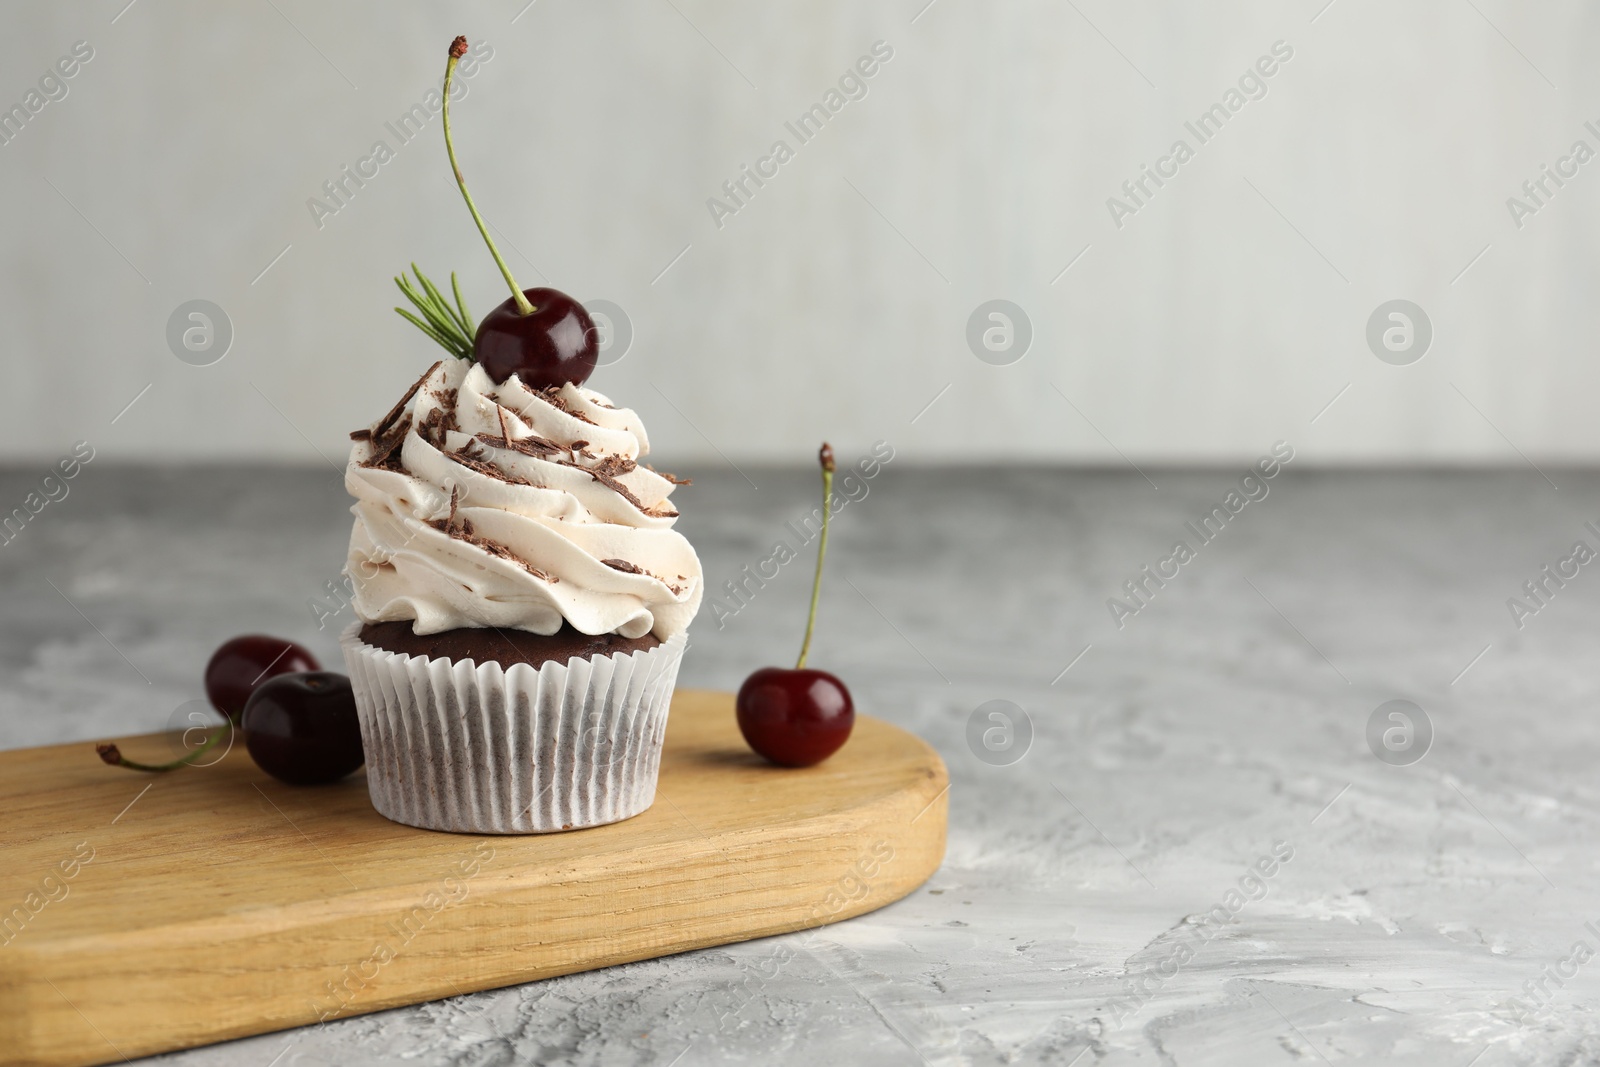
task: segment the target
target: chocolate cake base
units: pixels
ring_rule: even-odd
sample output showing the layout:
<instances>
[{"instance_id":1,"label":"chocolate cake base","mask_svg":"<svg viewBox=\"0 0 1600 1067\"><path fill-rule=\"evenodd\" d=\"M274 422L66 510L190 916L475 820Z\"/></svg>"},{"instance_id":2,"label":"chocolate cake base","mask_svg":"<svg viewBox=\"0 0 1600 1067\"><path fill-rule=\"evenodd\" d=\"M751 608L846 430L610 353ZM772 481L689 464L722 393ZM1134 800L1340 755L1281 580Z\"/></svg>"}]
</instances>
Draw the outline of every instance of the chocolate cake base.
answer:
<instances>
[{"instance_id":1,"label":"chocolate cake base","mask_svg":"<svg viewBox=\"0 0 1600 1067\"><path fill-rule=\"evenodd\" d=\"M661 644L660 639L648 634L639 638L626 638L616 634L589 635L576 630L566 622L556 634L542 635L520 630L499 628L458 628L427 635L415 635L411 621L364 623L359 638L369 646L400 654L457 661L470 659L478 663L496 662L504 667L523 662L536 668L547 662L565 664L571 660L651 650Z\"/></svg>"}]
</instances>

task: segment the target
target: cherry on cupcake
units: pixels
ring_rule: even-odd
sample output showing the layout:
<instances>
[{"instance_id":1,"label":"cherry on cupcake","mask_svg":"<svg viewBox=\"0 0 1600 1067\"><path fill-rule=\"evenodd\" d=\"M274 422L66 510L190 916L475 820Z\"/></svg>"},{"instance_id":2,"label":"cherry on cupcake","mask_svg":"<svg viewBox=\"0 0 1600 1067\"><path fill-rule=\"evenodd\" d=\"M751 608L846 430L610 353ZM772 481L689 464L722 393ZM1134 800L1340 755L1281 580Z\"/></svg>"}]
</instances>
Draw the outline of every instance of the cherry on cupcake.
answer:
<instances>
[{"instance_id":1,"label":"cherry on cupcake","mask_svg":"<svg viewBox=\"0 0 1600 1067\"><path fill-rule=\"evenodd\" d=\"M279 675L266 681L250 696L242 717L245 745L254 762L270 776L291 785L319 785L339 781L362 765L364 758L355 701L349 677L339 673L317 671Z\"/></svg>"},{"instance_id":2,"label":"cherry on cupcake","mask_svg":"<svg viewBox=\"0 0 1600 1067\"><path fill-rule=\"evenodd\" d=\"M458 35L450 46L444 82L442 123L447 152L458 187L473 219L513 295L480 322L473 340L473 356L497 385L515 374L528 388L539 389L586 381L595 368L598 357L598 339L593 321L578 301L556 290L545 288L521 289L495 244L469 192L456 157L450 123L450 89L457 63L467 50L466 38Z\"/></svg>"},{"instance_id":3,"label":"cherry on cupcake","mask_svg":"<svg viewBox=\"0 0 1600 1067\"><path fill-rule=\"evenodd\" d=\"M805 668L815 621L828 533L832 480L835 464L831 448L824 442L819 454L823 483L823 519L807 627L796 668L765 667L753 672L742 685L736 698L736 718L742 734L753 750L776 764L793 767L811 766L829 757L847 741L855 720L853 701L846 685L832 673Z\"/></svg>"},{"instance_id":4,"label":"cherry on cupcake","mask_svg":"<svg viewBox=\"0 0 1600 1067\"><path fill-rule=\"evenodd\" d=\"M585 381L595 368L598 352L594 322L581 304L566 294L551 288L531 288L520 292L530 310L524 312L514 299L509 299L490 312L480 323L474 341L474 358L497 384L515 375L529 388L538 389Z\"/></svg>"},{"instance_id":5,"label":"cherry on cupcake","mask_svg":"<svg viewBox=\"0 0 1600 1067\"><path fill-rule=\"evenodd\" d=\"M205 692L213 707L233 723L238 723L247 701L257 686L273 676L289 673L321 670L321 665L307 649L293 642L265 635L253 634L234 637L225 642L213 653L204 673Z\"/></svg>"},{"instance_id":6,"label":"cherry on cupcake","mask_svg":"<svg viewBox=\"0 0 1600 1067\"><path fill-rule=\"evenodd\" d=\"M596 367L600 340L595 324L580 303L562 292L546 288L521 289L497 248L465 182L454 149L450 118L451 88L458 61L467 51L466 38L457 36L449 48L444 82L443 125L445 145L456 183L473 219L513 295L474 327L455 274L450 275L455 304L413 264L416 286L402 274L394 280L418 313L397 306L395 310L458 359L478 362L497 385L515 375L532 390L585 382Z\"/></svg>"}]
</instances>

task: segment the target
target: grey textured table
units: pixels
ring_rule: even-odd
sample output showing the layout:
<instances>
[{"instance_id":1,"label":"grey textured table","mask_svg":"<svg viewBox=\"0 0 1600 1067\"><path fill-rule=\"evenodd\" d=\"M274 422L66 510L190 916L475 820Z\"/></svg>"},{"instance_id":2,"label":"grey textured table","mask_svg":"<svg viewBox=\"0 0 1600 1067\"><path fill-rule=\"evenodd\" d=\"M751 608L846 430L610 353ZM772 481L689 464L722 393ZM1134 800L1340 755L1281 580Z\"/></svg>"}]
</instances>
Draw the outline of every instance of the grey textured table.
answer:
<instances>
[{"instance_id":1,"label":"grey textured table","mask_svg":"<svg viewBox=\"0 0 1600 1067\"><path fill-rule=\"evenodd\" d=\"M847 678L862 708L920 733L943 752L952 773L948 859L926 887L881 912L793 939L795 958L748 1002L737 990L773 956L770 942L729 946L200 1049L168 1058L184 1064L458 1064L941 1063L1218 1064L1343 1061L1484 1066L1600 1061L1600 962L1600 808L1595 711L1600 579L1585 566L1517 622L1506 602L1581 540L1600 548L1600 476L1570 471L1481 473L1283 473L1170 579L1119 630L1105 601L1160 558L1237 480L1237 472L932 471L893 465L840 514L813 661ZM307 604L339 570L349 523L340 483L328 470L129 470L96 464L0 552L5 594L0 745L12 747L163 727L174 708L199 695L198 670L220 638L255 629L300 638L337 663L333 624L319 634ZM768 554L784 523L811 509L816 478L803 471L710 471L679 499L713 589ZM683 683L732 689L752 667L792 657L803 621L810 563L794 563L721 628L704 612L694 628ZM1366 736L1373 711L1394 698L1415 701L1434 728L1431 751L1407 767L1378 759ZM982 762L968 742L968 717L989 700L1014 701L1032 721L1032 748L1010 766ZM35 476L0 475L0 501L21 502Z\"/></svg>"}]
</instances>

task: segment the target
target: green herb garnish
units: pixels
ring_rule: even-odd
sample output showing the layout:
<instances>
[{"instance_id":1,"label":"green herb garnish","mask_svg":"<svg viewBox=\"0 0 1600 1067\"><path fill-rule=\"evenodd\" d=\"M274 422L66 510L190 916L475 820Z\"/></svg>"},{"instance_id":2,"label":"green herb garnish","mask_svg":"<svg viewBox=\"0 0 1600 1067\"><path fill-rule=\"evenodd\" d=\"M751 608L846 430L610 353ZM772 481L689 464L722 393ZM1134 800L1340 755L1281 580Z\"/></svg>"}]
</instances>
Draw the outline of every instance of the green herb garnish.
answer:
<instances>
[{"instance_id":1,"label":"green herb garnish","mask_svg":"<svg viewBox=\"0 0 1600 1067\"><path fill-rule=\"evenodd\" d=\"M420 286L420 290L403 274L394 278L397 286L422 316L397 306L394 310L421 330L458 359L472 362L476 326L464 302L455 272L451 272L451 282L456 305L446 300L436 285L413 262L412 269Z\"/></svg>"}]
</instances>

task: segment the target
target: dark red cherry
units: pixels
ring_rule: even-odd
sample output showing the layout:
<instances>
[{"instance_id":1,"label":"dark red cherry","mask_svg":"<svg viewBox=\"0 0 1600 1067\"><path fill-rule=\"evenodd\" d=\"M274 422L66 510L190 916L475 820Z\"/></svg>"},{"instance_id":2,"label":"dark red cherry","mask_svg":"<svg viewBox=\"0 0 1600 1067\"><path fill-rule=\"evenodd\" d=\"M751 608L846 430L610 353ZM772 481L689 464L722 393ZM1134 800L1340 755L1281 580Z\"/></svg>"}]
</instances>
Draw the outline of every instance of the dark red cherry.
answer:
<instances>
[{"instance_id":1,"label":"dark red cherry","mask_svg":"<svg viewBox=\"0 0 1600 1067\"><path fill-rule=\"evenodd\" d=\"M279 675L261 684L247 702L242 719L246 747L255 764L274 778L292 785L316 785L339 781L362 765L364 759L358 716L350 681L346 675L320 671Z\"/></svg>"},{"instance_id":2,"label":"dark red cherry","mask_svg":"<svg viewBox=\"0 0 1600 1067\"><path fill-rule=\"evenodd\" d=\"M296 643L265 635L243 635L229 639L215 651L205 669L204 684L207 696L214 708L237 724L248 699L258 685L273 676L288 673L320 670L320 664L310 652Z\"/></svg>"},{"instance_id":3,"label":"dark red cherry","mask_svg":"<svg viewBox=\"0 0 1600 1067\"><path fill-rule=\"evenodd\" d=\"M843 682L828 672L812 669L791 669L768 667L753 672L742 685L735 701L738 726L751 748L774 763L795 768L817 764L838 750L848 740L855 718L852 697Z\"/></svg>"},{"instance_id":4,"label":"dark red cherry","mask_svg":"<svg viewBox=\"0 0 1600 1067\"><path fill-rule=\"evenodd\" d=\"M825 441L817 454L822 475L822 525L807 624L795 669L768 667L757 670L745 680L736 698L736 716L741 732L752 749L773 762L790 767L811 766L829 757L848 740L855 718L852 697L842 681L828 672L805 668L816 620L827 541L835 458L831 448Z\"/></svg>"},{"instance_id":5,"label":"dark red cherry","mask_svg":"<svg viewBox=\"0 0 1600 1067\"><path fill-rule=\"evenodd\" d=\"M582 305L562 292L548 288L531 288L522 292L535 309L532 314L522 315L512 297L484 317L477 330L474 343L475 359L497 385L515 374L531 390L584 382L595 369L598 353L597 335L593 321Z\"/></svg>"}]
</instances>

